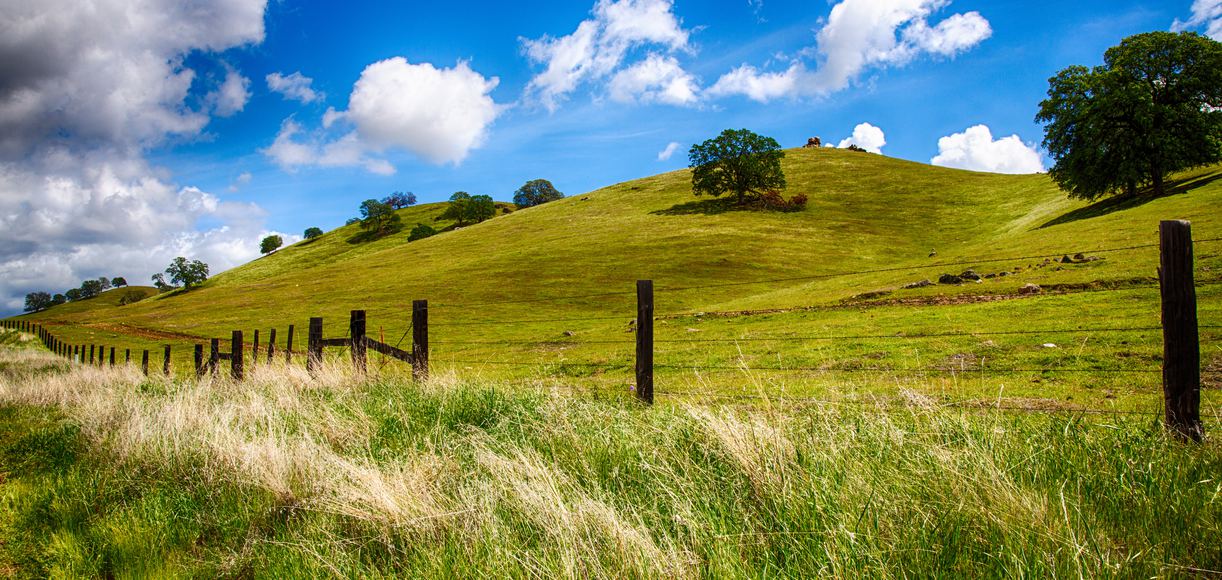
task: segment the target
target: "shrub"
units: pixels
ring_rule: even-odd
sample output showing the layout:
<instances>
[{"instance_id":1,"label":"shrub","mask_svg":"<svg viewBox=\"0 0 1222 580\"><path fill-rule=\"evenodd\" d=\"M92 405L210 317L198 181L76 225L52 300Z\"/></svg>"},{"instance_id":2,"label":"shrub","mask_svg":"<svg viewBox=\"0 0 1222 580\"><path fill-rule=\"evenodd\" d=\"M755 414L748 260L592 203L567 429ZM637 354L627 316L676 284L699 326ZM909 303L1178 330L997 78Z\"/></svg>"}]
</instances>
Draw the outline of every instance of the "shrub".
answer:
<instances>
[{"instance_id":1,"label":"shrub","mask_svg":"<svg viewBox=\"0 0 1222 580\"><path fill-rule=\"evenodd\" d=\"M135 290L127 290L120 298L119 305L123 306L135 303L144 299L148 296L142 292Z\"/></svg>"},{"instance_id":2,"label":"shrub","mask_svg":"<svg viewBox=\"0 0 1222 580\"><path fill-rule=\"evenodd\" d=\"M411 231L408 238L409 242L415 241L436 235L437 231L427 224L419 223Z\"/></svg>"}]
</instances>

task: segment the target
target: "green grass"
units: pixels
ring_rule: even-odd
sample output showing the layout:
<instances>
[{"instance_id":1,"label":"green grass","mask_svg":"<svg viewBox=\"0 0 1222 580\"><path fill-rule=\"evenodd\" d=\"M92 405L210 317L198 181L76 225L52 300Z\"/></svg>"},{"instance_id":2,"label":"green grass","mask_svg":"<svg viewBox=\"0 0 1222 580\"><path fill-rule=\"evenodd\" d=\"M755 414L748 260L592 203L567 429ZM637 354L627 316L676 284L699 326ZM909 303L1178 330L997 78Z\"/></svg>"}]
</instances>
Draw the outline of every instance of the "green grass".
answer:
<instances>
[{"instance_id":1,"label":"green grass","mask_svg":"<svg viewBox=\"0 0 1222 580\"><path fill-rule=\"evenodd\" d=\"M917 398L899 409L862 405L798 405L783 401L742 408L663 404L647 410L624 399L575 397L565 391L507 389L495 383L443 380L422 386L391 379L367 382L329 373L313 384L291 369L270 371L243 384L178 382L79 368L47 380L41 370L54 360L5 350L0 357L19 363L0 374L0 570L13 577L711 577L1185 577L1222 570L1216 539L1222 531L1222 449L1214 442L1188 446L1167 438L1153 417L979 412L934 406Z\"/></svg>"}]
</instances>

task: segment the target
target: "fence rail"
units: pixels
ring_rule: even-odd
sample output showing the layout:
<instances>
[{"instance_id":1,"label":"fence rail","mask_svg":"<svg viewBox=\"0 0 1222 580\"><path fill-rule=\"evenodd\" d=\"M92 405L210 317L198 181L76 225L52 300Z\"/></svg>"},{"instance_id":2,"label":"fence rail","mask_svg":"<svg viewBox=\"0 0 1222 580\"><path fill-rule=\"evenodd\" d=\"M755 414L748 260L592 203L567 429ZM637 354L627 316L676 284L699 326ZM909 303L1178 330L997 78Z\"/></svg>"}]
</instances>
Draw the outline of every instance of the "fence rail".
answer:
<instances>
[{"instance_id":1,"label":"fence rail","mask_svg":"<svg viewBox=\"0 0 1222 580\"><path fill-rule=\"evenodd\" d=\"M434 326L500 326L574 322L626 321L634 335L632 339L606 340L557 339L537 340L441 340L434 345L530 346L635 345L632 362L611 362L433 359L442 364L528 367L577 368L602 371L632 369L634 397L651 405L656 395L677 397L748 398L757 396L665 390L655 391L655 370L677 370L715 373L750 371L819 373L988 374L1057 373L1162 374L1165 406L1163 414L1167 428L1181 438L1200 441L1203 436L1200 414L1201 367L1199 329L1215 329L1221 326L1198 324L1190 223L1183 221L1160 222L1159 243L1031 255L937 262L919 266L893 267L724 283L655 287L652 280L638 280L635 291L604 292L458 304L434 304L435 307L468 309L475 306L542 303L635 295L637 307L634 317L623 315L576 317L542 317L519 319L444 320ZM865 334L785 335L704 338L655 338L654 321L660 317L654 306L654 292L671 293L703 289L820 280L850 276L1042 259L1079 254L1094 254L1160 248L1159 282L1162 325L1030 329L999 331L902 332ZM1126 369L1078 367L1036 367L948 366L898 367L884 365L842 368L804 365L746 366L739 365L656 363L656 344L721 344L836 341L911 340L968 337L1079 334L1147 333L1158 331L1163 334L1163 364L1161 369ZM305 368L316 375L327 348L346 349L357 372L366 373L368 350L411 365L414 379L426 380L429 373L429 302L423 299L412 302L411 325L395 345L368 336L365 310L352 310L344 337L325 338L322 317L309 319ZM196 376L218 375L221 361L228 361L232 378L244 380L247 366L259 364L261 349L259 330L254 331L248 360L244 332L235 329L231 334L228 353L220 351L220 338L210 338L207 358L202 343L194 345L193 359ZM27 320L4 320L0 326L34 334L53 352L82 364L116 365L117 352L115 345L68 344L42 326ZM278 354L275 328L269 330L264 359L270 364ZM289 324L283 353L286 363L292 363L294 326ZM171 345L164 345L161 373L171 375ZM142 350L141 369L149 374L150 350ZM1219 242L1222 238L1195 240L1195 244ZM411 334L410 350L398 347ZM131 350L126 348L123 362L131 364ZM683 313L665 316L692 316L697 313ZM832 403L811 398L813 402Z\"/></svg>"}]
</instances>

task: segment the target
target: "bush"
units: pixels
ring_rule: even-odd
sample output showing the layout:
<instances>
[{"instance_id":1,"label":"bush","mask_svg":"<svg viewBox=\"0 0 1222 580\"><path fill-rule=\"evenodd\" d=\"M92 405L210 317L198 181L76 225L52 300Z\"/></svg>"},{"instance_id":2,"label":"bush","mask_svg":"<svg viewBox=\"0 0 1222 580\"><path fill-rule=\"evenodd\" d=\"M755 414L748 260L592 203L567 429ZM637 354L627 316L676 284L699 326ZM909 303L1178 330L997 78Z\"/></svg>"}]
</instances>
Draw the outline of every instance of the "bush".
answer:
<instances>
[{"instance_id":1,"label":"bush","mask_svg":"<svg viewBox=\"0 0 1222 580\"><path fill-rule=\"evenodd\" d=\"M760 205L765 209L787 212L794 212L803 210L807 206L808 199L805 194L799 193L786 200L779 191L774 190L770 190L761 194L760 199Z\"/></svg>"},{"instance_id":2,"label":"bush","mask_svg":"<svg viewBox=\"0 0 1222 580\"><path fill-rule=\"evenodd\" d=\"M438 232L433 228L427 224L419 223L411 230L408 239L409 242L415 241L436 235Z\"/></svg>"},{"instance_id":3,"label":"bush","mask_svg":"<svg viewBox=\"0 0 1222 580\"><path fill-rule=\"evenodd\" d=\"M127 290L120 298L119 305L123 306L135 303L144 299L148 296L142 292L135 290Z\"/></svg>"}]
</instances>

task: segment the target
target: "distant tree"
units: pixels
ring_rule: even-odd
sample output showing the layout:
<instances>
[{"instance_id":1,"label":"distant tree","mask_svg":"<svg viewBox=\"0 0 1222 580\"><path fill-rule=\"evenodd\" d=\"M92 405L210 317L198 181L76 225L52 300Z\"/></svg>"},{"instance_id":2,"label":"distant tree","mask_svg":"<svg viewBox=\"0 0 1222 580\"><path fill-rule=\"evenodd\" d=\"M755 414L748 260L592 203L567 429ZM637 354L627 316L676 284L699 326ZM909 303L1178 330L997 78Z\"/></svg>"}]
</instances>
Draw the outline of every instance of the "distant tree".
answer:
<instances>
[{"instance_id":1,"label":"distant tree","mask_svg":"<svg viewBox=\"0 0 1222 580\"><path fill-rule=\"evenodd\" d=\"M103 291L110 289L112 285L111 281L106 277L98 277L98 281L100 284Z\"/></svg>"},{"instance_id":2,"label":"distant tree","mask_svg":"<svg viewBox=\"0 0 1222 580\"><path fill-rule=\"evenodd\" d=\"M391 206L373 199L363 201L360 207L361 217L361 227L372 234L380 236L398 229L401 219Z\"/></svg>"},{"instance_id":3,"label":"distant tree","mask_svg":"<svg viewBox=\"0 0 1222 580\"><path fill-rule=\"evenodd\" d=\"M399 192L397 191L382 199L381 202L388 205L393 209L401 209L417 204L417 199L414 193L410 192Z\"/></svg>"},{"instance_id":4,"label":"distant tree","mask_svg":"<svg viewBox=\"0 0 1222 580\"><path fill-rule=\"evenodd\" d=\"M1048 174L1072 198L1092 200L1113 193L1135 194L1140 187L1150 186L1155 196L1165 194L1165 179L1169 173L1222 160L1222 44L1195 33L1151 32L1128 37L1104 53L1104 65L1093 68L1070 66L1049 79L1048 99L1042 101L1036 120L1045 125L1044 145L1055 163Z\"/></svg>"},{"instance_id":5,"label":"distant tree","mask_svg":"<svg viewBox=\"0 0 1222 580\"><path fill-rule=\"evenodd\" d=\"M65 294L60 294L56 293L52 298L52 305L58 305L66 303L67 301Z\"/></svg>"},{"instance_id":6,"label":"distant tree","mask_svg":"<svg viewBox=\"0 0 1222 580\"><path fill-rule=\"evenodd\" d=\"M310 227L305 230L303 235L304 239L308 240L316 238L322 236L324 232L320 228L316 227Z\"/></svg>"},{"instance_id":7,"label":"distant tree","mask_svg":"<svg viewBox=\"0 0 1222 580\"><path fill-rule=\"evenodd\" d=\"M408 238L408 242L415 241L436 235L437 231L429 225L421 223L418 223L411 231Z\"/></svg>"},{"instance_id":8,"label":"distant tree","mask_svg":"<svg viewBox=\"0 0 1222 580\"><path fill-rule=\"evenodd\" d=\"M95 297L101 294L103 287L100 280L87 280L82 283L80 289L82 298L86 299Z\"/></svg>"},{"instance_id":9,"label":"distant tree","mask_svg":"<svg viewBox=\"0 0 1222 580\"><path fill-rule=\"evenodd\" d=\"M151 279L155 286L160 292L164 292L173 289L174 287L165 281L165 277L163 273L157 273L152 275Z\"/></svg>"},{"instance_id":10,"label":"distant tree","mask_svg":"<svg viewBox=\"0 0 1222 580\"><path fill-rule=\"evenodd\" d=\"M123 287L128 285L128 284L124 277L114 277L111 281L114 287L118 288L119 287Z\"/></svg>"},{"instance_id":11,"label":"distant tree","mask_svg":"<svg viewBox=\"0 0 1222 580\"><path fill-rule=\"evenodd\" d=\"M283 240L281 236L277 235L269 235L262 239L260 246L260 250L262 254L267 254L274 251L282 246Z\"/></svg>"},{"instance_id":12,"label":"distant tree","mask_svg":"<svg viewBox=\"0 0 1222 580\"><path fill-rule=\"evenodd\" d=\"M470 197L466 204L464 211L465 222L472 223L480 223L492 218L496 215L496 210L495 203L491 197L487 195L476 195Z\"/></svg>"},{"instance_id":13,"label":"distant tree","mask_svg":"<svg viewBox=\"0 0 1222 580\"><path fill-rule=\"evenodd\" d=\"M357 224L361 222L361 218L357 218L353 217L355 218L350 218L345 221L345 225L350 225Z\"/></svg>"},{"instance_id":14,"label":"distant tree","mask_svg":"<svg viewBox=\"0 0 1222 580\"><path fill-rule=\"evenodd\" d=\"M444 212L437 219L447 219L456 221L460 225L465 223L467 215L467 206L471 199L471 195L464 191L457 191L449 199L449 204Z\"/></svg>"},{"instance_id":15,"label":"distant tree","mask_svg":"<svg viewBox=\"0 0 1222 580\"><path fill-rule=\"evenodd\" d=\"M209 273L209 268L207 264L197 260L188 261L186 257L176 257L172 263L166 268L165 273L169 275L170 281L176 284L181 284L186 289L204 282L207 278Z\"/></svg>"},{"instance_id":16,"label":"distant tree","mask_svg":"<svg viewBox=\"0 0 1222 580\"><path fill-rule=\"evenodd\" d=\"M24 312L36 312L44 310L52 306L52 296L46 292L38 291L27 294L25 298L25 303Z\"/></svg>"},{"instance_id":17,"label":"distant tree","mask_svg":"<svg viewBox=\"0 0 1222 580\"><path fill-rule=\"evenodd\" d=\"M76 301L81 299L84 297L82 291L78 288L68 289L64 294L65 298L69 301Z\"/></svg>"},{"instance_id":18,"label":"distant tree","mask_svg":"<svg viewBox=\"0 0 1222 580\"><path fill-rule=\"evenodd\" d=\"M539 205L564 198L564 195L555 188L551 182L545 179L536 179L527 182L516 191L513 200L516 205L520 208L525 208Z\"/></svg>"},{"instance_id":19,"label":"distant tree","mask_svg":"<svg viewBox=\"0 0 1222 580\"><path fill-rule=\"evenodd\" d=\"M787 186L781 164L784 153L775 139L759 135L746 129L736 130L727 129L717 137L691 147L689 154L689 166L692 170L692 188L695 195L707 194L716 197L725 194L734 194L736 204L741 205L769 190L782 190Z\"/></svg>"},{"instance_id":20,"label":"distant tree","mask_svg":"<svg viewBox=\"0 0 1222 580\"><path fill-rule=\"evenodd\" d=\"M119 305L123 306L135 303L145 299L147 295L137 290L127 290L120 298Z\"/></svg>"}]
</instances>

